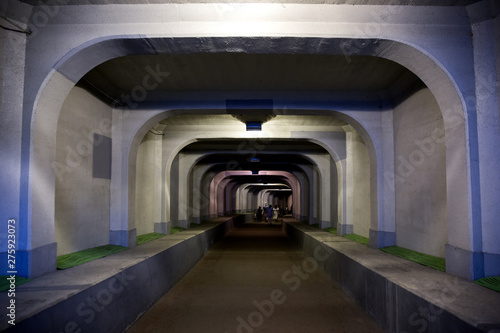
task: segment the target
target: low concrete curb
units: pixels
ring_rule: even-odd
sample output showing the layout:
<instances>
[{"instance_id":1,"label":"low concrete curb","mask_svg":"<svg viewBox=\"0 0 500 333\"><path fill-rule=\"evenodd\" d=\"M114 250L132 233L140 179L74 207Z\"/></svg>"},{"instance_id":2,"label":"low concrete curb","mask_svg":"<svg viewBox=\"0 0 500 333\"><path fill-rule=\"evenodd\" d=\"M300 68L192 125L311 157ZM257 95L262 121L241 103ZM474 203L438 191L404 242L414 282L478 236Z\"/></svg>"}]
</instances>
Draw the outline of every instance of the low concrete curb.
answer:
<instances>
[{"instance_id":1,"label":"low concrete curb","mask_svg":"<svg viewBox=\"0 0 500 333\"><path fill-rule=\"evenodd\" d=\"M23 285L17 288L15 300L16 310L16 326L10 326L5 319L0 322L0 329L9 332L61 332L68 333L91 332L123 332L143 313L161 297L199 261L211 247L236 225L245 222L245 215L218 219L217 221L152 241L122 252L62 271L52 272Z\"/></svg>"},{"instance_id":2,"label":"low concrete curb","mask_svg":"<svg viewBox=\"0 0 500 333\"><path fill-rule=\"evenodd\" d=\"M401 333L408 332L496 332L500 332L500 294L458 277L423 266L326 232L298 222L286 222L284 228L289 237L296 241L301 249L318 263L344 291L351 295L376 321L385 331Z\"/></svg>"}]
</instances>

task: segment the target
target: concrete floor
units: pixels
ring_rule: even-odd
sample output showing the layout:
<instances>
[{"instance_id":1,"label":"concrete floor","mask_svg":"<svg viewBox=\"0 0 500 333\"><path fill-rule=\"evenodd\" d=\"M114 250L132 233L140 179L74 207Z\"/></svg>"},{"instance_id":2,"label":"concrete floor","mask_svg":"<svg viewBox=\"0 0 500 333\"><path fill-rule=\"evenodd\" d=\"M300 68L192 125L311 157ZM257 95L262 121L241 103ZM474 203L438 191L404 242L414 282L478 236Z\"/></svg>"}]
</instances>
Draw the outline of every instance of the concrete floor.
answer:
<instances>
[{"instance_id":1,"label":"concrete floor","mask_svg":"<svg viewBox=\"0 0 500 333\"><path fill-rule=\"evenodd\" d=\"M144 332L242 332L246 333L257 332L367 332L374 333L383 331L352 299L334 285L331 279L310 260L286 235L278 224L268 228L267 224L247 223L229 233L207 253L185 277L180 281L129 329L127 333Z\"/></svg>"}]
</instances>

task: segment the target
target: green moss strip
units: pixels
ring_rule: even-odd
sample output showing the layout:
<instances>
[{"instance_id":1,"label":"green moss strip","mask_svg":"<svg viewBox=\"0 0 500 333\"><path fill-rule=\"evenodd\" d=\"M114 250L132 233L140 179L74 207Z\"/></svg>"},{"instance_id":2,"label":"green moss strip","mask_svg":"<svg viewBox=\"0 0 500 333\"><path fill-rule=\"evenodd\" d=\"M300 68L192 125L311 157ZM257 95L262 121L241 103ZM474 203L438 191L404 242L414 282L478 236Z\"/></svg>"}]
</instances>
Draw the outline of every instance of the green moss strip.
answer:
<instances>
[{"instance_id":1,"label":"green moss strip","mask_svg":"<svg viewBox=\"0 0 500 333\"><path fill-rule=\"evenodd\" d=\"M169 233L174 234L176 233L179 232L186 230L185 228L179 227L172 227L171 230L172 231Z\"/></svg>"},{"instance_id":2,"label":"green moss strip","mask_svg":"<svg viewBox=\"0 0 500 333\"><path fill-rule=\"evenodd\" d=\"M164 234L158 233L152 232L154 233L150 233L137 236L137 245L143 244L150 241L157 239L158 239L165 236Z\"/></svg>"},{"instance_id":3,"label":"green moss strip","mask_svg":"<svg viewBox=\"0 0 500 333\"><path fill-rule=\"evenodd\" d=\"M319 228L319 224L317 223L315 224L309 225L312 227Z\"/></svg>"},{"instance_id":4,"label":"green moss strip","mask_svg":"<svg viewBox=\"0 0 500 333\"><path fill-rule=\"evenodd\" d=\"M66 269L100 258L119 252L129 249L126 247L115 245L104 245L97 247L88 249L69 254L63 255L57 257L57 269Z\"/></svg>"},{"instance_id":5,"label":"green moss strip","mask_svg":"<svg viewBox=\"0 0 500 333\"><path fill-rule=\"evenodd\" d=\"M333 234L336 235L337 235L337 229L333 227L329 227L324 229L323 230Z\"/></svg>"},{"instance_id":6,"label":"green moss strip","mask_svg":"<svg viewBox=\"0 0 500 333\"><path fill-rule=\"evenodd\" d=\"M389 247L381 248L380 250L405 259L418 263L425 266L433 268L440 271L445 271L445 267L446 267L444 258L437 257L430 255L414 251L404 248L397 246L391 246Z\"/></svg>"},{"instance_id":7,"label":"green moss strip","mask_svg":"<svg viewBox=\"0 0 500 333\"><path fill-rule=\"evenodd\" d=\"M355 241L364 245L368 245L369 243L369 239L365 237L359 235L353 234L347 234L342 237L344 237L351 240Z\"/></svg>"},{"instance_id":8,"label":"green moss strip","mask_svg":"<svg viewBox=\"0 0 500 333\"><path fill-rule=\"evenodd\" d=\"M2 292L10 289L10 280L8 280L6 279L10 277L10 275L0 275L0 292ZM15 284L16 286L21 285L30 281L31 281L31 279L23 277L17 276L15 278Z\"/></svg>"},{"instance_id":9,"label":"green moss strip","mask_svg":"<svg viewBox=\"0 0 500 333\"><path fill-rule=\"evenodd\" d=\"M492 277L487 277L479 279L474 281L475 283L487 288L488 288L497 292L500 292L500 276L496 276Z\"/></svg>"}]
</instances>

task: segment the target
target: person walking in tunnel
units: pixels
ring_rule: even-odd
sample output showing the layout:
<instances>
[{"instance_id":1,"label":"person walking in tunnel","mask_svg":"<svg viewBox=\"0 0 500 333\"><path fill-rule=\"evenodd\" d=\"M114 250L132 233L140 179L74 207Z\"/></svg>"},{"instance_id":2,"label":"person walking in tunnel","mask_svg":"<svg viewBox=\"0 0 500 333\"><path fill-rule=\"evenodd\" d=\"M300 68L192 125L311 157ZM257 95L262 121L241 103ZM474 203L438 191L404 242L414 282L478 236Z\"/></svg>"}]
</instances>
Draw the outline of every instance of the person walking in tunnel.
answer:
<instances>
[{"instance_id":1,"label":"person walking in tunnel","mask_svg":"<svg viewBox=\"0 0 500 333\"><path fill-rule=\"evenodd\" d=\"M278 206L276 205L275 204L273 211L273 220L277 220L275 221L278 222L279 215L280 215L279 213L280 211Z\"/></svg>"},{"instance_id":2,"label":"person walking in tunnel","mask_svg":"<svg viewBox=\"0 0 500 333\"><path fill-rule=\"evenodd\" d=\"M262 222L263 215L263 211L261 207L259 206L256 213L257 222Z\"/></svg>"},{"instance_id":3,"label":"person walking in tunnel","mask_svg":"<svg viewBox=\"0 0 500 333\"><path fill-rule=\"evenodd\" d=\"M267 215L268 225L271 226L272 221L274 213L274 211L271 204L267 208Z\"/></svg>"}]
</instances>

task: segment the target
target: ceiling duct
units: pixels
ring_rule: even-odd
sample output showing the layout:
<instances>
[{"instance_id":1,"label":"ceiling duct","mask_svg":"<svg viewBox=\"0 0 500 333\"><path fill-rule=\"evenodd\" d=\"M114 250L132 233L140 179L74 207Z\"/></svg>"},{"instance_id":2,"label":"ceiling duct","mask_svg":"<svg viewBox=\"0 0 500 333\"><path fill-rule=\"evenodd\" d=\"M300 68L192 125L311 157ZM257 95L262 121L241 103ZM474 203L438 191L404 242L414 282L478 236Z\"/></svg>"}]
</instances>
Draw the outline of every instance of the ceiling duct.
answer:
<instances>
[{"instance_id":1,"label":"ceiling duct","mask_svg":"<svg viewBox=\"0 0 500 333\"><path fill-rule=\"evenodd\" d=\"M237 119L246 124L247 131L260 131L262 128L262 124L270 120L275 117L274 113L273 100L269 99L251 99L247 100L226 100L226 110L228 114L230 114Z\"/></svg>"}]
</instances>

